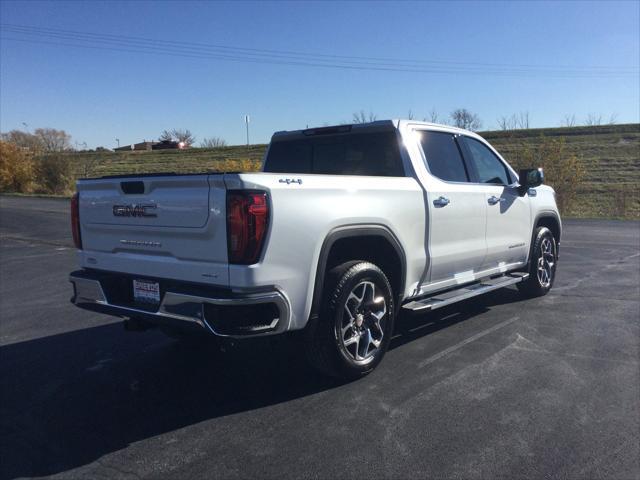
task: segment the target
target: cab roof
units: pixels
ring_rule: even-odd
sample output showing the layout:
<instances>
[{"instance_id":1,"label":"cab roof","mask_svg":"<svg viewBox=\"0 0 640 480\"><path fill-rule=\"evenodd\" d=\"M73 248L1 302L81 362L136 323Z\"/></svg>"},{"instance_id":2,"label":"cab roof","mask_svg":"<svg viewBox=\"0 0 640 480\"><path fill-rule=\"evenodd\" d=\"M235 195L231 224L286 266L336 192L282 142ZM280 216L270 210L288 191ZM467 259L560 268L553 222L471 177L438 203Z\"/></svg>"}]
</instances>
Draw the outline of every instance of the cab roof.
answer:
<instances>
[{"instance_id":1,"label":"cab roof","mask_svg":"<svg viewBox=\"0 0 640 480\"><path fill-rule=\"evenodd\" d=\"M322 135L329 135L347 133L386 131L399 129L408 125L415 126L431 127L440 131L447 131L456 134L463 134L475 137L480 137L473 132L448 125L405 119L389 119L363 123L334 125L296 130L284 131L278 131L273 134L272 140L281 140Z\"/></svg>"}]
</instances>

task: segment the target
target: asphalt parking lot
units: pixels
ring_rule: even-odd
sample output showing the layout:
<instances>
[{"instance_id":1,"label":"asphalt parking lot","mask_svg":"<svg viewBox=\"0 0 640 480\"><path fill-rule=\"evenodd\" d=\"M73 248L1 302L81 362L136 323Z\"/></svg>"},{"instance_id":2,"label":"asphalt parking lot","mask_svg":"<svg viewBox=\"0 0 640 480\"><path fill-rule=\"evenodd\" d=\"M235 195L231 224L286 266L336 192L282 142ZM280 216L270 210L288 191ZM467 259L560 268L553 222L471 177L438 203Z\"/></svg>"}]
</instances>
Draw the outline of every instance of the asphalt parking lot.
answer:
<instances>
[{"instance_id":1,"label":"asphalt parking lot","mask_svg":"<svg viewBox=\"0 0 640 480\"><path fill-rule=\"evenodd\" d=\"M556 285L547 297L523 301L515 289L507 289L426 315L401 317L392 346L380 367L372 375L351 384L340 384L309 372L289 346L256 341L218 356L206 348L188 348L158 332L126 333L119 320L77 309L68 302L72 291L66 275L76 266L68 228L67 201L0 196L0 478L47 476L136 478L140 477L377 478L640 478L640 222L566 220Z\"/></svg>"}]
</instances>

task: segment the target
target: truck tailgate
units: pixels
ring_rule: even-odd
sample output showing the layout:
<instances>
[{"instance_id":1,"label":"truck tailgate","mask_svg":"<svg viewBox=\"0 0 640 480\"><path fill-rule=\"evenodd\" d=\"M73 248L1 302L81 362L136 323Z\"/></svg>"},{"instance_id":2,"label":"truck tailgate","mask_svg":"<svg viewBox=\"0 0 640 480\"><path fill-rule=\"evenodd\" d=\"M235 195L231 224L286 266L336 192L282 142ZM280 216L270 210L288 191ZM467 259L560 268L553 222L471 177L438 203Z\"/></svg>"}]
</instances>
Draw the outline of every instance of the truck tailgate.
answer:
<instances>
[{"instance_id":1,"label":"truck tailgate","mask_svg":"<svg viewBox=\"0 0 640 480\"><path fill-rule=\"evenodd\" d=\"M151 276L159 276L228 286L227 247L225 201L226 194L223 175L197 175L135 176L124 178L108 178L79 181L80 219L83 248L81 255L85 267Z\"/></svg>"}]
</instances>

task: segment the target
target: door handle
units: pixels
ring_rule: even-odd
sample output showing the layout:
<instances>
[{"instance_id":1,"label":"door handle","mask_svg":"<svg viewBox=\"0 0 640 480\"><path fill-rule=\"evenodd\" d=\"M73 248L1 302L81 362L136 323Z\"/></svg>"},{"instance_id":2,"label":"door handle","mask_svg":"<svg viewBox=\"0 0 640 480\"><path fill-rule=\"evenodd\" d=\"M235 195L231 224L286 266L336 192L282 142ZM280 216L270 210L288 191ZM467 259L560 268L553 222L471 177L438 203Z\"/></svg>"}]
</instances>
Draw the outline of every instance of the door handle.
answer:
<instances>
[{"instance_id":1,"label":"door handle","mask_svg":"<svg viewBox=\"0 0 640 480\"><path fill-rule=\"evenodd\" d=\"M501 202L504 202L505 200L504 198L500 198L495 196L493 196L488 199L488 203L491 205L494 205Z\"/></svg>"},{"instance_id":2,"label":"door handle","mask_svg":"<svg viewBox=\"0 0 640 480\"><path fill-rule=\"evenodd\" d=\"M439 207L443 207L449 204L450 202L451 201L447 198L443 196L440 196L440 197L434 200L433 201L434 206Z\"/></svg>"}]
</instances>

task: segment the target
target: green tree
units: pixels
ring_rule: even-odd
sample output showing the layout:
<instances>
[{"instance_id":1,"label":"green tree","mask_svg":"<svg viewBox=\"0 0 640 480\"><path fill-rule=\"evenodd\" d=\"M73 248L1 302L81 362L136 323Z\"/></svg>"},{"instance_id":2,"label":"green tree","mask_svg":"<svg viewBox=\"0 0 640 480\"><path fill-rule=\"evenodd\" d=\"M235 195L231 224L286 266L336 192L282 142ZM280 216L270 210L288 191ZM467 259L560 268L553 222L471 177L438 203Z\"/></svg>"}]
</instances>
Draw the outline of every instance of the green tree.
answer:
<instances>
[{"instance_id":1,"label":"green tree","mask_svg":"<svg viewBox=\"0 0 640 480\"><path fill-rule=\"evenodd\" d=\"M561 212L565 213L569 211L574 204L578 190L584 178L585 172L582 160L572 151L568 148L564 137L549 138L542 136L540 143L523 142L518 149L518 153L512 160L514 165L518 168L527 168L542 167L545 175L545 182L553 187L556 192L557 203Z\"/></svg>"}]
</instances>

